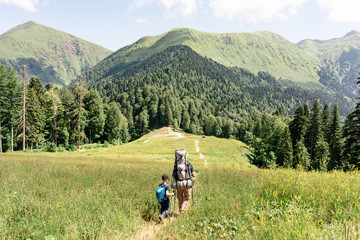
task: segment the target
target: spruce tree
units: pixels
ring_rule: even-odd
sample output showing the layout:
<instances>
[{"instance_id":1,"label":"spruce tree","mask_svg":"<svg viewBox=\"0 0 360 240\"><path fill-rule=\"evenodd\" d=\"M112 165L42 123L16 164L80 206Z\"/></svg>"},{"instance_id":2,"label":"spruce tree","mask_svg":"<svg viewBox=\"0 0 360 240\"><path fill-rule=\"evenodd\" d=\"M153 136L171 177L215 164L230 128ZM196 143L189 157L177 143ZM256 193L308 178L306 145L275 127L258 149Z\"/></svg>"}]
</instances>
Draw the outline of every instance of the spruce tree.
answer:
<instances>
[{"instance_id":1,"label":"spruce tree","mask_svg":"<svg viewBox=\"0 0 360 240\"><path fill-rule=\"evenodd\" d=\"M26 105L26 125L28 129L28 138L30 142L31 149L34 149L34 143L36 147L44 141L45 117L44 111L45 95L44 89L41 81L37 78L31 77L28 87L28 91Z\"/></svg>"},{"instance_id":2,"label":"spruce tree","mask_svg":"<svg viewBox=\"0 0 360 240\"><path fill-rule=\"evenodd\" d=\"M9 68L7 72L6 97L6 109L7 107L6 113L6 117L10 130L10 147L11 151L14 151L14 143L15 145L14 132L16 125L20 122L21 108L21 86L19 80L16 76L15 70L11 68Z\"/></svg>"},{"instance_id":3,"label":"spruce tree","mask_svg":"<svg viewBox=\"0 0 360 240\"><path fill-rule=\"evenodd\" d=\"M311 110L310 120L305 140L305 143L309 151L311 160L313 165L315 166L315 157L316 159L315 152L315 148L317 143L323 136L323 127L322 123L321 112L318 99L316 99L313 106Z\"/></svg>"},{"instance_id":4,"label":"spruce tree","mask_svg":"<svg viewBox=\"0 0 360 240\"><path fill-rule=\"evenodd\" d=\"M328 141L329 145L330 159L328 167L329 171L335 168L342 168L343 166L341 159L342 161L342 138L341 140L342 135L341 128L340 117L337 104L335 104L335 105L332 112L332 116L331 123L329 129L329 134Z\"/></svg>"},{"instance_id":5,"label":"spruce tree","mask_svg":"<svg viewBox=\"0 0 360 240\"><path fill-rule=\"evenodd\" d=\"M303 106L299 106L295 111L295 115L293 120L291 121L289 125L289 129L291 134L292 144L295 149L295 147L296 143L305 136L307 120L305 115Z\"/></svg>"},{"instance_id":6,"label":"spruce tree","mask_svg":"<svg viewBox=\"0 0 360 240\"><path fill-rule=\"evenodd\" d=\"M347 115L343 129L344 144L342 154L342 159L345 164L345 165L352 164L357 164L349 160L351 159L349 158L353 159L352 154L353 150L353 145L357 144L359 138L357 133L360 131L360 125L359 125L354 111ZM344 167L347 168L348 166Z\"/></svg>"},{"instance_id":7,"label":"spruce tree","mask_svg":"<svg viewBox=\"0 0 360 240\"><path fill-rule=\"evenodd\" d=\"M359 158L355 155L359 153L358 149L360 149L359 147L360 129L360 103L357 103L357 104L354 111L348 115L343 129L345 142L343 150L343 158L345 162L349 165L352 165L358 167L356 168L360 168L360 163L355 161ZM359 86L360 82L360 81L356 82Z\"/></svg>"},{"instance_id":8,"label":"spruce tree","mask_svg":"<svg viewBox=\"0 0 360 240\"><path fill-rule=\"evenodd\" d=\"M289 129L286 125L284 132L282 146L282 165L287 168L289 168L293 166L293 151L291 138Z\"/></svg>"},{"instance_id":9,"label":"spruce tree","mask_svg":"<svg viewBox=\"0 0 360 240\"><path fill-rule=\"evenodd\" d=\"M324 138L327 143L329 143L330 133L330 128L329 130L331 123L331 115L329 107L327 104L325 104L322 112L322 116L323 128Z\"/></svg>"}]
</instances>

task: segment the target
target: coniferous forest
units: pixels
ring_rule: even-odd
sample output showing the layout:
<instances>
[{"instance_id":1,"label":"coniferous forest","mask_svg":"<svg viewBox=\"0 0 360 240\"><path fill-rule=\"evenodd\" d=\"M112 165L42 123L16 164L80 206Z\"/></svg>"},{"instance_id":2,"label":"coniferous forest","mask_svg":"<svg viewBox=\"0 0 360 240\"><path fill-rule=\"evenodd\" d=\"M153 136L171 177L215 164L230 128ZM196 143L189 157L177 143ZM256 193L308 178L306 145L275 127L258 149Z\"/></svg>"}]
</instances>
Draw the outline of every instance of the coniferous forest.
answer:
<instances>
[{"instance_id":1,"label":"coniferous forest","mask_svg":"<svg viewBox=\"0 0 360 240\"><path fill-rule=\"evenodd\" d=\"M60 89L49 84L44 87L40 79L33 77L27 80L25 91L25 149L35 151L63 151L80 149L80 145L97 143L101 145L120 144L136 139L156 128L170 125L175 129L179 128L188 133L209 135L224 138L233 138L243 141L249 146L247 155L251 163L264 168L284 167L311 170L329 170L338 169L351 170L360 167L360 102L355 109L345 101L334 104L342 99L338 96L291 86L284 87L281 81L264 72L255 75L241 68L228 68L209 59L201 57L186 46L176 46L137 64L119 69L107 70L115 73L108 77L95 72L89 71L75 80L67 87ZM22 83L13 69L0 66L0 152L23 150L23 96Z\"/></svg>"}]
</instances>

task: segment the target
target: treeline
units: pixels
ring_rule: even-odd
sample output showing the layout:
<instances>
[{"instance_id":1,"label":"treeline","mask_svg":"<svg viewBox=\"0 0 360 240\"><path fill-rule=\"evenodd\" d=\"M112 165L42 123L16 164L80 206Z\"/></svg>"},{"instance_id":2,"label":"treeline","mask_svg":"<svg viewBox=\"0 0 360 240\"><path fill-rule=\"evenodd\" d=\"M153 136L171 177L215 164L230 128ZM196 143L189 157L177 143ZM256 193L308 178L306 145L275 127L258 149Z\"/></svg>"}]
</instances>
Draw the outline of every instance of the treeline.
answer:
<instances>
[{"instance_id":1,"label":"treeline","mask_svg":"<svg viewBox=\"0 0 360 240\"><path fill-rule=\"evenodd\" d=\"M307 104L300 106L295 110L295 114L291 120L283 116L281 109L277 110L272 114L254 114L243 120L240 126L237 137L251 146L250 151L247 155L251 163L263 168L274 168L278 167L293 168L309 170L332 170L336 169L351 170L360 168L360 102L356 107L355 111L351 112L347 117L344 126L341 125L338 105L336 103L331 110L331 112L327 104L321 110L318 99L316 100L310 110Z\"/></svg>"},{"instance_id":2,"label":"treeline","mask_svg":"<svg viewBox=\"0 0 360 240\"><path fill-rule=\"evenodd\" d=\"M118 103L112 102L108 104L104 104L98 92L93 90L88 91L79 80L69 88L59 89L48 84L44 87L38 78L31 78L25 90L26 99L25 103L25 144L27 149L38 149L46 151L69 150L74 150L81 144L85 143L106 142L117 144L129 141L128 125L126 117L122 114ZM15 71L11 68L6 69L0 65L0 152L11 151L22 149L23 125L23 95L22 87L19 80L16 75Z\"/></svg>"}]
</instances>

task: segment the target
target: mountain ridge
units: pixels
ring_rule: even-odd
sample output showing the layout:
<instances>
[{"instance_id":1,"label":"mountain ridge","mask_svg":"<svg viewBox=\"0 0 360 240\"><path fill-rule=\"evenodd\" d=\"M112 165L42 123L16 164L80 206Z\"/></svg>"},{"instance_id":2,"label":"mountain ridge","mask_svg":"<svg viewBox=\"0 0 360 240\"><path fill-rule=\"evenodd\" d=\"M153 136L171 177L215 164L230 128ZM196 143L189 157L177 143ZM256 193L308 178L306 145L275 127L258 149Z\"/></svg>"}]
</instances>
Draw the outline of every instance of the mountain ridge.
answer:
<instances>
[{"instance_id":1,"label":"mountain ridge","mask_svg":"<svg viewBox=\"0 0 360 240\"><path fill-rule=\"evenodd\" d=\"M73 79L82 72L88 69L110 54L111 51L100 46L77 37L71 34L67 33L45 26L33 21L30 21L17 26L0 35L0 64L13 67L20 73L22 64L27 65L29 77L39 77L43 83L50 83L54 85L63 86L67 85Z\"/></svg>"},{"instance_id":2,"label":"mountain ridge","mask_svg":"<svg viewBox=\"0 0 360 240\"><path fill-rule=\"evenodd\" d=\"M168 47L176 45L184 45L188 46L201 55L205 57L210 58L228 67L239 67L247 69L255 74L260 71L265 71L279 78L280 77L295 81L318 81L317 68L317 62L315 58L302 50L299 47L277 34L265 31L259 31L251 33L210 33L198 31L188 28L175 28L165 33L155 36L146 36L141 38L132 44L126 46L116 51L110 56L103 60L109 64L109 69L117 65L126 65L140 61L152 55L164 50Z\"/></svg>"}]
</instances>

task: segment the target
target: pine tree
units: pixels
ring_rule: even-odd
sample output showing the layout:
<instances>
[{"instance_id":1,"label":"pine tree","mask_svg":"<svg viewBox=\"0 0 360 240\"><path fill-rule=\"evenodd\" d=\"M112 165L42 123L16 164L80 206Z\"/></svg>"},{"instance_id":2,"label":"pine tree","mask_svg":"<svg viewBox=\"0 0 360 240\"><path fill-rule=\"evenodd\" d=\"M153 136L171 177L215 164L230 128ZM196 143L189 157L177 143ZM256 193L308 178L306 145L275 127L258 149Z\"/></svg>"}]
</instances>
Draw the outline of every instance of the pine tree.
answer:
<instances>
[{"instance_id":1,"label":"pine tree","mask_svg":"<svg viewBox=\"0 0 360 240\"><path fill-rule=\"evenodd\" d=\"M332 116L331 123L329 127L329 135L328 139L330 156L329 166L329 170L331 170L335 168L342 168L343 166L341 159L342 159L342 141L341 137L342 135L341 128L340 117L337 104L335 104L335 105L332 112Z\"/></svg>"},{"instance_id":2,"label":"pine tree","mask_svg":"<svg viewBox=\"0 0 360 240\"><path fill-rule=\"evenodd\" d=\"M352 156L353 149L353 145L357 144L359 138L358 137L358 133L360 130L360 124L359 124L355 115L354 111L347 116L343 129L344 144L343 148L342 159L344 163L349 164L354 164L356 163L350 161L350 158L354 159Z\"/></svg>"},{"instance_id":3,"label":"pine tree","mask_svg":"<svg viewBox=\"0 0 360 240\"><path fill-rule=\"evenodd\" d=\"M309 125L305 140L306 145L309 151L311 160L313 165L315 162L315 148L317 143L323 136L323 127L322 123L321 112L318 99L316 99L312 108L312 112L311 112Z\"/></svg>"},{"instance_id":4,"label":"pine tree","mask_svg":"<svg viewBox=\"0 0 360 240\"><path fill-rule=\"evenodd\" d=\"M293 166L293 151L291 139L290 132L288 127L285 127L283 138L282 149L282 162L284 167L289 168Z\"/></svg>"},{"instance_id":5,"label":"pine tree","mask_svg":"<svg viewBox=\"0 0 360 240\"><path fill-rule=\"evenodd\" d=\"M331 115L329 107L327 104L325 104L322 112L322 116L323 128L324 137L325 141L329 143L330 135L330 131L331 119Z\"/></svg>"},{"instance_id":6,"label":"pine tree","mask_svg":"<svg viewBox=\"0 0 360 240\"><path fill-rule=\"evenodd\" d=\"M295 148L296 143L301 139L304 138L306 130L307 125L307 121L303 106L299 106L295 111L295 115L293 120L290 122L289 127L291 135L292 143L293 147Z\"/></svg>"},{"instance_id":7,"label":"pine tree","mask_svg":"<svg viewBox=\"0 0 360 240\"><path fill-rule=\"evenodd\" d=\"M44 140L45 117L44 112L44 101L45 103L44 95L45 93L42 84L38 78L31 77L28 87L28 93L26 105L26 124L28 128L29 133L28 134L31 146L31 149L33 149L35 143L36 147Z\"/></svg>"},{"instance_id":8,"label":"pine tree","mask_svg":"<svg viewBox=\"0 0 360 240\"><path fill-rule=\"evenodd\" d=\"M352 166L358 168L356 169L360 169L360 140L357 141L357 142L352 145L349 153L348 162L349 165L347 166L348 168L348 170L352 168Z\"/></svg>"},{"instance_id":9,"label":"pine tree","mask_svg":"<svg viewBox=\"0 0 360 240\"><path fill-rule=\"evenodd\" d=\"M346 162L348 166L346 167L355 166L360 169L360 164L358 161L357 163L358 156L355 155L360 153L360 151L358 151L360 144L359 146L360 132L360 104L359 102L356 106L354 111L347 116L343 130L345 142L343 150L343 156L344 162ZM359 86L360 82L360 81L356 82Z\"/></svg>"},{"instance_id":10,"label":"pine tree","mask_svg":"<svg viewBox=\"0 0 360 240\"><path fill-rule=\"evenodd\" d=\"M6 89L7 87L6 96L6 109L7 107L6 113L7 117L6 117L10 130L10 147L11 151L14 151L14 127L15 129L17 123L20 122L21 114L21 88L20 83L17 77L16 76L15 70L11 68L9 68L7 72L7 82Z\"/></svg>"}]
</instances>

